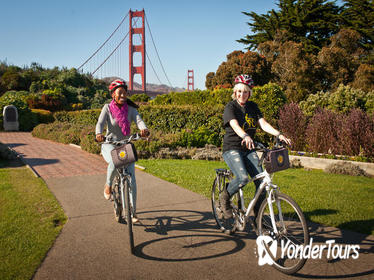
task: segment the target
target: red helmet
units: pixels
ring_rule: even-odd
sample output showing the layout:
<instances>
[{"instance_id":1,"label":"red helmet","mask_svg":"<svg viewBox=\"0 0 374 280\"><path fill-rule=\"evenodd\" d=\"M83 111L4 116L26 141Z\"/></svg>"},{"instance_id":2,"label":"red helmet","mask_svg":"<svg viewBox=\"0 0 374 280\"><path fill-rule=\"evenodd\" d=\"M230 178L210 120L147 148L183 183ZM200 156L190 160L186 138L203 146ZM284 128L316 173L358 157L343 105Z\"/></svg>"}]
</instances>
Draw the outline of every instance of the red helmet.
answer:
<instances>
[{"instance_id":1,"label":"red helmet","mask_svg":"<svg viewBox=\"0 0 374 280\"><path fill-rule=\"evenodd\" d=\"M115 79L117 80L112 81L109 86L109 90L111 93L115 91L117 88L122 87L127 91L127 86L124 80L120 79Z\"/></svg>"},{"instance_id":2,"label":"red helmet","mask_svg":"<svg viewBox=\"0 0 374 280\"><path fill-rule=\"evenodd\" d=\"M251 88L255 87L254 86L254 83L252 78L251 77L251 76L244 74L240 75L235 78L235 84L240 83L246 84L247 85Z\"/></svg>"}]
</instances>

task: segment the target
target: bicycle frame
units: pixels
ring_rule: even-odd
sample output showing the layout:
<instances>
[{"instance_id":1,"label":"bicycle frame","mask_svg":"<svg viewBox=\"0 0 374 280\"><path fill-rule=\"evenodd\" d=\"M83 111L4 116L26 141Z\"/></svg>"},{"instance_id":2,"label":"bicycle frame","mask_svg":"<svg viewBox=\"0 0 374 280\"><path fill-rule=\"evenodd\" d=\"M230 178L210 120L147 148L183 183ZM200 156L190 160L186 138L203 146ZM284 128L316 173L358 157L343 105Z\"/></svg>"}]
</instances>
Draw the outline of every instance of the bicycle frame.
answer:
<instances>
[{"instance_id":1,"label":"bicycle frame","mask_svg":"<svg viewBox=\"0 0 374 280\"><path fill-rule=\"evenodd\" d=\"M272 183L272 176L265 170L261 173L260 173L251 179L249 183L258 180L263 179L258 189L255 194L254 198L249 202L247 209L245 209L244 205L244 197L242 188L239 188L239 196L241 204L242 210L245 214L245 221L247 222L249 219L249 215L251 211L252 211L262 192L265 188L268 195L267 200L269 208L271 220L274 231L277 235L278 231L274 217L274 213L272 201L275 195L276 196L279 191L278 186ZM283 216L281 210L280 203L278 200L277 204L279 212L279 219L283 229L284 225Z\"/></svg>"}]
</instances>

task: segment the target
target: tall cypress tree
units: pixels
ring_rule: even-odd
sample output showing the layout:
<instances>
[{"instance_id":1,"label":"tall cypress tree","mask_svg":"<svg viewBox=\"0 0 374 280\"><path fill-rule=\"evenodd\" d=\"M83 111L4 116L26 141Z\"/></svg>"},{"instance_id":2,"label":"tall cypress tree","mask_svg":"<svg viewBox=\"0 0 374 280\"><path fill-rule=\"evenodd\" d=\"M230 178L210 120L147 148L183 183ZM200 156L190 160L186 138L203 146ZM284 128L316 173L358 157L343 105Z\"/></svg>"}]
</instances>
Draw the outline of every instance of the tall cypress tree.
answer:
<instances>
[{"instance_id":1,"label":"tall cypress tree","mask_svg":"<svg viewBox=\"0 0 374 280\"><path fill-rule=\"evenodd\" d=\"M251 18L251 21L247 23L254 35L248 35L237 41L248 46L248 49L256 49L259 44L276 38L277 33L282 30L287 31L285 40L290 40L303 43L306 50L310 52L318 52L323 46L327 44L328 39L334 34L338 32L340 19L340 8L333 2L322 0L279 0L278 4L279 10L272 10L265 14L259 15L253 12L242 12Z\"/></svg>"},{"instance_id":2,"label":"tall cypress tree","mask_svg":"<svg viewBox=\"0 0 374 280\"><path fill-rule=\"evenodd\" d=\"M362 38L362 45L365 49L370 50L374 49L374 0L344 0L342 15L343 25L345 28L349 28L355 30L361 34Z\"/></svg>"}]
</instances>

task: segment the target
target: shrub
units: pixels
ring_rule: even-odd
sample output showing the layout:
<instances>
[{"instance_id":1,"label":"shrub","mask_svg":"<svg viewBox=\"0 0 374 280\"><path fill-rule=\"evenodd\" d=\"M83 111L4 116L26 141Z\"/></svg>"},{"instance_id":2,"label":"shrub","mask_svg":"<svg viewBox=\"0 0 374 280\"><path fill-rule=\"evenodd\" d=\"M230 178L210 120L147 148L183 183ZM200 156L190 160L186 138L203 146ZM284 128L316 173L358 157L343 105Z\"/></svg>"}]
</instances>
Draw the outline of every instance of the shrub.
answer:
<instances>
[{"instance_id":1,"label":"shrub","mask_svg":"<svg viewBox=\"0 0 374 280\"><path fill-rule=\"evenodd\" d=\"M374 113L374 90L372 91L371 91L366 95L365 110L369 113Z\"/></svg>"},{"instance_id":2,"label":"shrub","mask_svg":"<svg viewBox=\"0 0 374 280\"><path fill-rule=\"evenodd\" d=\"M33 109L43 109L48 110L53 112L61 110L67 105L67 102L65 96L61 93L59 89L55 89L53 90L45 90L41 93L38 93L30 95L27 99L28 106Z\"/></svg>"},{"instance_id":3,"label":"shrub","mask_svg":"<svg viewBox=\"0 0 374 280\"><path fill-rule=\"evenodd\" d=\"M55 112L54 115L55 120L61 122L66 122L83 125L96 125L99 115L100 115L101 109L90 109L92 110L71 111L70 112L66 111Z\"/></svg>"},{"instance_id":4,"label":"shrub","mask_svg":"<svg viewBox=\"0 0 374 280\"><path fill-rule=\"evenodd\" d=\"M202 90L182 92L172 92L167 94L159 95L154 99L149 102L153 105L171 105L171 104L180 106L181 105L195 105L199 106L204 105L210 105L212 106L220 104L223 105L227 104L231 99L232 89L218 88L220 89L200 91Z\"/></svg>"},{"instance_id":5,"label":"shrub","mask_svg":"<svg viewBox=\"0 0 374 280\"><path fill-rule=\"evenodd\" d=\"M285 104L281 109L279 115L279 120L278 122L280 130L288 137L292 140L292 147L294 150L303 151L305 148L305 133L307 125L307 121L306 117L301 110L297 103L293 103L289 104Z\"/></svg>"},{"instance_id":6,"label":"shrub","mask_svg":"<svg viewBox=\"0 0 374 280\"><path fill-rule=\"evenodd\" d=\"M82 149L88 152L96 154L100 154L100 152L101 148L99 144L95 142L95 127L93 126L87 126L81 131L80 136L80 145Z\"/></svg>"},{"instance_id":7,"label":"shrub","mask_svg":"<svg viewBox=\"0 0 374 280\"><path fill-rule=\"evenodd\" d=\"M307 127L306 133L307 149L314 152L329 153L338 153L340 149L338 136L338 132L341 128L342 122L342 117L338 114L332 111L326 109L322 109L315 114L311 120Z\"/></svg>"},{"instance_id":8,"label":"shrub","mask_svg":"<svg viewBox=\"0 0 374 280\"><path fill-rule=\"evenodd\" d=\"M325 170L327 173L338 174L342 174L354 176L368 176L368 174L358 166L349 162L344 162L340 163L335 163L328 166Z\"/></svg>"},{"instance_id":9,"label":"shrub","mask_svg":"<svg viewBox=\"0 0 374 280\"><path fill-rule=\"evenodd\" d=\"M94 141L95 137L95 127L93 126L82 125L65 122L55 122L48 124L41 124L35 127L32 132L32 135L39 138L46 139L62 143L68 144L70 143L80 145L82 149L92 153L100 153L100 146Z\"/></svg>"},{"instance_id":10,"label":"shrub","mask_svg":"<svg viewBox=\"0 0 374 280\"><path fill-rule=\"evenodd\" d=\"M336 112L340 112L347 113L354 108L359 108L363 110L372 110L374 103L374 93L367 94L363 91L359 89L354 89L349 86L340 85L334 92L324 92L322 91L316 94L312 94L308 96L307 100L300 102L300 106L305 115L311 117L315 113L318 108L324 108L332 110Z\"/></svg>"},{"instance_id":11,"label":"shrub","mask_svg":"<svg viewBox=\"0 0 374 280\"><path fill-rule=\"evenodd\" d=\"M180 139L178 142L178 145L184 147L203 147L207 144L212 144L218 146L221 144L221 139L219 139L219 135L215 133L213 133L208 129L204 126L202 126L193 131L189 130L183 130L181 134Z\"/></svg>"},{"instance_id":12,"label":"shrub","mask_svg":"<svg viewBox=\"0 0 374 280\"><path fill-rule=\"evenodd\" d=\"M150 98L147 94L143 93L141 94L137 94L131 95L130 99L135 102L147 102L151 99Z\"/></svg>"},{"instance_id":13,"label":"shrub","mask_svg":"<svg viewBox=\"0 0 374 280\"><path fill-rule=\"evenodd\" d=\"M204 103L208 96L208 92L206 91L202 91L196 90L198 91L184 92L173 92L166 94L156 96L156 98L151 101L151 104L158 105L166 105L170 104L179 105L185 105L200 104L200 105Z\"/></svg>"},{"instance_id":14,"label":"shrub","mask_svg":"<svg viewBox=\"0 0 374 280\"><path fill-rule=\"evenodd\" d=\"M194 130L203 125L212 132L219 134L222 128L222 122L223 106L217 106L213 107L209 106L177 106L155 105L140 106L139 111L148 127L166 133L173 133L182 131L184 129Z\"/></svg>"},{"instance_id":15,"label":"shrub","mask_svg":"<svg viewBox=\"0 0 374 280\"><path fill-rule=\"evenodd\" d=\"M50 123L54 121L54 119L53 115L50 111L42 109L31 109L32 113L35 115L36 115L38 123Z\"/></svg>"},{"instance_id":16,"label":"shrub","mask_svg":"<svg viewBox=\"0 0 374 280\"><path fill-rule=\"evenodd\" d=\"M83 126L73 124L74 125L70 125L70 127L67 126L65 130L61 131L59 135L58 136L58 142L66 144L70 144L70 143L78 145L80 145L81 140L80 137L81 131L82 133Z\"/></svg>"},{"instance_id":17,"label":"shrub","mask_svg":"<svg viewBox=\"0 0 374 280\"><path fill-rule=\"evenodd\" d=\"M363 155L369 157L374 157L374 124L372 119L365 113L359 109L353 109L349 114L345 116L343 120L343 124L339 134L340 141L341 147L341 153L348 155Z\"/></svg>"},{"instance_id":18,"label":"shrub","mask_svg":"<svg viewBox=\"0 0 374 280\"><path fill-rule=\"evenodd\" d=\"M39 138L52 140L57 142L68 143L66 140L65 142L63 137L65 132L71 129L74 124L73 124L66 122L52 122L54 123L46 124L41 124L35 127L32 132L32 135Z\"/></svg>"},{"instance_id":19,"label":"shrub","mask_svg":"<svg viewBox=\"0 0 374 280\"><path fill-rule=\"evenodd\" d=\"M310 94L306 100L299 103L300 107L304 114L308 117L312 117L318 109L327 108L327 107L329 103L328 98L328 94L322 91L315 94Z\"/></svg>"},{"instance_id":20,"label":"shrub","mask_svg":"<svg viewBox=\"0 0 374 280\"><path fill-rule=\"evenodd\" d=\"M259 107L265 118L272 126L276 127L277 121L279 118L279 113L280 109L286 102L286 97L282 89L277 85L273 83L269 83L261 87L256 87L253 89L253 93L250 99L254 101ZM267 144L271 143L271 136L261 130L256 134L256 139L261 142Z\"/></svg>"},{"instance_id":21,"label":"shrub","mask_svg":"<svg viewBox=\"0 0 374 280\"><path fill-rule=\"evenodd\" d=\"M352 87L341 84L334 92L329 95L328 104L329 102L328 108L337 112L341 112L346 113L355 108L359 108L365 110L366 97L366 93L359 89L353 89Z\"/></svg>"}]
</instances>

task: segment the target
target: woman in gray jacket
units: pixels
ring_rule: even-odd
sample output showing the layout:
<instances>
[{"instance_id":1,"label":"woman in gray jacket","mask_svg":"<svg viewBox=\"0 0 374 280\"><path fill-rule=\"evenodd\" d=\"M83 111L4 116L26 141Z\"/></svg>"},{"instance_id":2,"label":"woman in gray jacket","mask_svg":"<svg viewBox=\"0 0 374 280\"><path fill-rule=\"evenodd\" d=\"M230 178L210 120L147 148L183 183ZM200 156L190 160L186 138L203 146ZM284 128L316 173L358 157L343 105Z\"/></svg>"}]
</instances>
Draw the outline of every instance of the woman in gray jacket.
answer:
<instances>
[{"instance_id":1,"label":"woman in gray jacket","mask_svg":"<svg viewBox=\"0 0 374 280\"><path fill-rule=\"evenodd\" d=\"M115 79L109 86L109 90L112 94L113 99L110 104L105 104L103 107L96 126L96 140L99 142L103 142L104 138L103 134L104 128L107 124L107 131L105 137L111 138L114 141L119 141L130 135L130 128L131 122L135 122L140 131L141 137L149 136L149 131L137 110L138 106L130 100L127 99L127 87L126 82L120 79ZM104 197L109 200L111 195L111 185L115 175L116 170L111 157L111 152L115 147L110 144L102 144L101 148L101 152L108 165L106 182L104 190ZM127 168L127 170L131 175L131 183L132 197L134 212L133 222L137 222L136 214L136 190L135 163L131 163Z\"/></svg>"}]
</instances>

